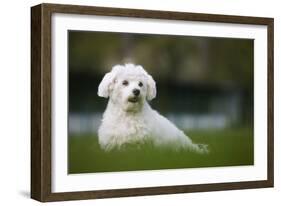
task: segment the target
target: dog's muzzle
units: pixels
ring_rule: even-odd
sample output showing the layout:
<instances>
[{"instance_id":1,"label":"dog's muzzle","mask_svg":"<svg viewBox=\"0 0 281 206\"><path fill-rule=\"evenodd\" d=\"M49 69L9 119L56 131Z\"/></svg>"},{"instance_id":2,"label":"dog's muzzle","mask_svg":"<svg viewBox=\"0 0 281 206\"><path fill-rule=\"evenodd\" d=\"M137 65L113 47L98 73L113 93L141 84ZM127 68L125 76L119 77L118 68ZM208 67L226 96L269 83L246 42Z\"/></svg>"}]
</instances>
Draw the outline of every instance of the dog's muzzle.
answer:
<instances>
[{"instance_id":1,"label":"dog's muzzle","mask_svg":"<svg viewBox=\"0 0 281 206\"><path fill-rule=\"evenodd\" d=\"M139 99L140 94L140 90L138 89L133 89L132 93L133 93L134 96L133 97L129 97L128 101L132 103L134 103L138 102L140 98Z\"/></svg>"}]
</instances>

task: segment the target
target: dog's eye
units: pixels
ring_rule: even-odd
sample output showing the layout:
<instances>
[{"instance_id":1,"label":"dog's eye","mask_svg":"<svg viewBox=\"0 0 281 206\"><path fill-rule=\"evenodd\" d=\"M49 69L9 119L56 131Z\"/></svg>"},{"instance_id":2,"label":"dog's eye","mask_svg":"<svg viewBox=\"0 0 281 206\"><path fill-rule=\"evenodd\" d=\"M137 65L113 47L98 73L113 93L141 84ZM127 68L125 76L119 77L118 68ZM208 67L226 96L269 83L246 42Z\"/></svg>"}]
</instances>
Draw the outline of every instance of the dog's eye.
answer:
<instances>
[{"instance_id":1,"label":"dog's eye","mask_svg":"<svg viewBox=\"0 0 281 206\"><path fill-rule=\"evenodd\" d=\"M130 83L126 80L125 80L121 83L125 86L126 86Z\"/></svg>"},{"instance_id":2,"label":"dog's eye","mask_svg":"<svg viewBox=\"0 0 281 206\"><path fill-rule=\"evenodd\" d=\"M139 82L139 87L142 87L143 85L143 83L141 82Z\"/></svg>"}]
</instances>

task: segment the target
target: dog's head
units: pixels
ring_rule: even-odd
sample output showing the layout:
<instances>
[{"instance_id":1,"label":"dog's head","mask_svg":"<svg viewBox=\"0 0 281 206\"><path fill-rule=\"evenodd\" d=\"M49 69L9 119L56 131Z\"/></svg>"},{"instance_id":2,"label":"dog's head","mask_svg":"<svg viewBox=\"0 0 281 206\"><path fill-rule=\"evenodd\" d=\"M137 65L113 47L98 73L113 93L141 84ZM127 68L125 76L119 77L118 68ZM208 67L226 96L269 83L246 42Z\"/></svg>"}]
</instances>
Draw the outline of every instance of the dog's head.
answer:
<instances>
[{"instance_id":1,"label":"dog's head","mask_svg":"<svg viewBox=\"0 0 281 206\"><path fill-rule=\"evenodd\" d=\"M130 64L123 65L117 65L112 68L111 72L107 73L102 80L98 88L98 94L100 97L109 98L115 104L119 104L122 109L126 111L136 111L142 108L142 106L145 100L152 100L156 95L156 84L152 77L144 70L142 66L138 65Z\"/></svg>"}]
</instances>

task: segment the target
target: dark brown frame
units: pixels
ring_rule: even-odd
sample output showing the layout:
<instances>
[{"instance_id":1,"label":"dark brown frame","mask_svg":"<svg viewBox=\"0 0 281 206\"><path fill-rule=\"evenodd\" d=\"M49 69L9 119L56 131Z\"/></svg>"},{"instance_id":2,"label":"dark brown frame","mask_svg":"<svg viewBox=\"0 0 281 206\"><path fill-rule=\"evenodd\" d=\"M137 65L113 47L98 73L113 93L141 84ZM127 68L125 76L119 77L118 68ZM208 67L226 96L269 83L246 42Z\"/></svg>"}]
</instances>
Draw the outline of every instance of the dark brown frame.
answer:
<instances>
[{"instance_id":1,"label":"dark brown frame","mask_svg":"<svg viewBox=\"0 0 281 206\"><path fill-rule=\"evenodd\" d=\"M95 7L73 5L41 4L31 8L31 198L44 202L51 201L76 200L83 199L102 198L145 195L153 195L177 193L197 192L227 190L257 188L273 187L274 181L274 142L273 134L274 130L273 126L274 112L273 68L274 18L268 18L206 14L158 11L127 9ZM176 185L157 187L107 190L55 193L51 192L51 124L51 54L51 17L53 13L62 13L86 15L118 16L123 17L133 17L178 20L209 22L237 23L241 24L266 25L268 34L268 61L267 71L268 77L268 130L267 135L268 145L267 152L268 156L267 173L267 180L259 181L254 181L223 183L192 185L184 185L180 186Z\"/></svg>"}]
</instances>

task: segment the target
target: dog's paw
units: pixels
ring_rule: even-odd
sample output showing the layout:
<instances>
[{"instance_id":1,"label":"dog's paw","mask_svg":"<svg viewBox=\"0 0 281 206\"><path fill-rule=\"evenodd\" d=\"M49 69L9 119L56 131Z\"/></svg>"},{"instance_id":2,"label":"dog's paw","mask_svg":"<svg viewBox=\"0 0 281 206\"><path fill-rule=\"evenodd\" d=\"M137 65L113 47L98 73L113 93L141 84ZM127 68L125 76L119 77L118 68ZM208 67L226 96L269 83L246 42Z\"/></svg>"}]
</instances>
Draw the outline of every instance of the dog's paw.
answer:
<instances>
[{"instance_id":1,"label":"dog's paw","mask_svg":"<svg viewBox=\"0 0 281 206\"><path fill-rule=\"evenodd\" d=\"M201 154L208 154L209 152L208 145L204 144L197 144L197 151Z\"/></svg>"}]
</instances>

